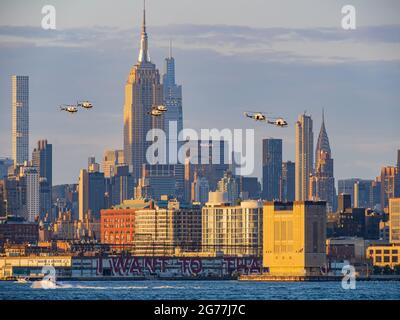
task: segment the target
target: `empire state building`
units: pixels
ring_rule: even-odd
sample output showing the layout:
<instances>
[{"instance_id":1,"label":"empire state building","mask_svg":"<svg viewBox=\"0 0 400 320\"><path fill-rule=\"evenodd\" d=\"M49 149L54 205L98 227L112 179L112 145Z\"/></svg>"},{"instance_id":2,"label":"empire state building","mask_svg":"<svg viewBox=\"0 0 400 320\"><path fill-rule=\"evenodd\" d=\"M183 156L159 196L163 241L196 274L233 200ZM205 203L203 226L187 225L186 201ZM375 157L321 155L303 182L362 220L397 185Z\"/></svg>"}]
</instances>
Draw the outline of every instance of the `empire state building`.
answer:
<instances>
[{"instance_id":1,"label":"empire state building","mask_svg":"<svg viewBox=\"0 0 400 320\"><path fill-rule=\"evenodd\" d=\"M164 129L164 122L163 117L154 117L149 114L152 108L163 103L163 87L160 81L160 74L155 64L151 62L148 47L148 36L146 30L146 15L144 7L143 12L143 17L139 55L137 63L131 69L125 87L124 118L124 153L125 161L128 165L135 179L138 180L141 176L141 169L143 164L147 163L146 158L146 151L148 147L152 142L145 140L149 130L155 128Z\"/></svg>"}]
</instances>

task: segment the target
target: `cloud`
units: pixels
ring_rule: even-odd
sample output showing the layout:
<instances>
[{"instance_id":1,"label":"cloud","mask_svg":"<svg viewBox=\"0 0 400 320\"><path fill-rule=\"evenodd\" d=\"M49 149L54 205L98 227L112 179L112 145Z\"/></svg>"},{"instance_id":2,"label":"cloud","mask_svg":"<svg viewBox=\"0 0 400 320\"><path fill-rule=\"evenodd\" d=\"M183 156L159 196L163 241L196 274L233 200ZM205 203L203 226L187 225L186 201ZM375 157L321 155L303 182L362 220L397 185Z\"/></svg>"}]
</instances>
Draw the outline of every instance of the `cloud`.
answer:
<instances>
[{"instance_id":1,"label":"cloud","mask_svg":"<svg viewBox=\"0 0 400 320\"><path fill-rule=\"evenodd\" d=\"M187 24L179 25L158 26L149 28L150 39L152 47L167 48L170 39L173 39L173 45L175 49L184 50L205 50L214 52L221 55L234 56L259 61L277 61L287 63L295 62L308 63L332 63L378 61L400 61L400 25L396 25L361 27L356 30L346 31L339 28L315 28L311 29L277 28L256 28L240 26L220 25L198 25ZM138 40L139 29L123 29L112 27L79 28L58 30L46 30L36 27L22 27L0 26L0 47L32 46L43 47L87 47L103 50L110 48L131 46L134 37Z\"/></svg>"}]
</instances>

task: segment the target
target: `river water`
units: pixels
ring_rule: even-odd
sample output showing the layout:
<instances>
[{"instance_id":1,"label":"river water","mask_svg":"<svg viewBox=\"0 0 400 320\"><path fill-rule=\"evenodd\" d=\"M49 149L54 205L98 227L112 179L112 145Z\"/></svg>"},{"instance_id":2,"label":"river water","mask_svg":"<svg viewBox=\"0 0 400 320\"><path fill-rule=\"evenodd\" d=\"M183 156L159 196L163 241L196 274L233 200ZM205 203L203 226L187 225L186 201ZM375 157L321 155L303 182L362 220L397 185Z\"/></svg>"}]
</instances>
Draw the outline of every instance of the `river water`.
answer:
<instances>
[{"instance_id":1,"label":"river water","mask_svg":"<svg viewBox=\"0 0 400 320\"><path fill-rule=\"evenodd\" d=\"M377 300L381 299L390 300L400 300L400 281L357 281L355 290L346 290L342 288L341 282L275 282L271 283L263 282L216 281L147 281L63 281L57 289L44 289L40 286L29 283L24 284L11 282L0 282L0 300L21 299L42 299L46 300L59 299L64 300L87 299L91 300L104 299L152 300L177 299L201 300L205 299L216 300L233 300L237 299L252 300L273 300L277 299L292 300Z\"/></svg>"}]
</instances>

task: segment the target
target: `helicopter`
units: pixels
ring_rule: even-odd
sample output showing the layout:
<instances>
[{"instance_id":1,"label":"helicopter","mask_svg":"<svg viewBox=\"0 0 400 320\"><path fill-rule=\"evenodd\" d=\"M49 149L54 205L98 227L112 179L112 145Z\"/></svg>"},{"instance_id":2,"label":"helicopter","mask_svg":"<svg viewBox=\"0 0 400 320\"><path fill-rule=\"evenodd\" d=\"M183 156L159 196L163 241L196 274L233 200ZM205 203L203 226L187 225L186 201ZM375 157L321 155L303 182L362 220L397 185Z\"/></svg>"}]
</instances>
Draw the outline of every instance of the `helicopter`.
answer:
<instances>
[{"instance_id":1,"label":"helicopter","mask_svg":"<svg viewBox=\"0 0 400 320\"><path fill-rule=\"evenodd\" d=\"M163 113L163 112L155 108L152 109L152 110L147 113L150 114L152 116L153 116L157 117L162 115Z\"/></svg>"},{"instance_id":2,"label":"helicopter","mask_svg":"<svg viewBox=\"0 0 400 320\"><path fill-rule=\"evenodd\" d=\"M281 128L285 127L289 126L288 125L287 121L280 117L274 118L268 118L266 114L261 112L257 112L249 111L248 112L244 112L244 115L249 118L250 118L256 121L263 121L269 124L274 125Z\"/></svg>"},{"instance_id":3,"label":"helicopter","mask_svg":"<svg viewBox=\"0 0 400 320\"><path fill-rule=\"evenodd\" d=\"M64 111L68 112L72 114L78 112L78 108L74 105L63 105L61 106L60 107L60 111Z\"/></svg>"},{"instance_id":4,"label":"helicopter","mask_svg":"<svg viewBox=\"0 0 400 320\"><path fill-rule=\"evenodd\" d=\"M159 105L155 107L154 108L162 112L166 112L167 111L167 107L164 105Z\"/></svg>"},{"instance_id":5,"label":"helicopter","mask_svg":"<svg viewBox=\"0 0 400 320\"><path fill-rule=\"evenodd\" d=\"M89 109L93 108L93 104L89 101L85 100L87 101L81 101L77 102L77 107L86 108L84 109Z\"/></svg>"},{"instance_id":6,"label":"helicopter","mask_svg":"<svg viewBox=\"0 0 400 320\"><path fill-rule=\"evenodd\" d=\"M247 117L257 121L266 121L267 119L266 115L260 112L254 112L250 111L248 112L244 112L244 115Z\"/></svg>"},{"instance_id":7,"label":"helicopter","mask_svg":"<svg viewBox=\"0 0 400 320\"><path fill-rule=\"evenodd\" d=\"M167 107L164 105L157 105L159 106L154 106L150 112L147 113L151 115L154 116L160 116L165 112L167 111Z\"/></svg>"},{"instance_id":8,"label":"helicopter","mask_svg":"<svg viewBox=\"0 0 400 320\"><path fill-rule=\"evenodd\" d=\"M272 120L267 120L267 123L283 128L283 127L287 127L288 126L288 122L282 118L277 118L275 119L271 121Z\"/></svg>"}]
</instances>

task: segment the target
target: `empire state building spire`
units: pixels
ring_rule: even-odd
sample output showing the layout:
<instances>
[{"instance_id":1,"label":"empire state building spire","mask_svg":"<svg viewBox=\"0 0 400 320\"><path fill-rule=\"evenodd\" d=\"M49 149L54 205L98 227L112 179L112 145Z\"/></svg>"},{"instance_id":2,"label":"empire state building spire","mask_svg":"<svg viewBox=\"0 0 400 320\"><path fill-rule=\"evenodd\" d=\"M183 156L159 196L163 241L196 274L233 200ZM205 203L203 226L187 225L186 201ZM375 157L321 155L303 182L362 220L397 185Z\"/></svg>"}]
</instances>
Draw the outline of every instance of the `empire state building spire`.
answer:
<instances>
[{"instance_id":1,"label":"empire state building spire","mask_svg":"<svg viewBox=\"0 0 400 320\"><path fill-rule=\"evenodd\" d=\"M145 4L145 0L144 0L143 9L143 17L141 35L141 39L139 55L138 60L141 63L146 62L150 62L150 58L148 50L148 38L146 30L146 19Z\"/></svg>"}]
</instances>

